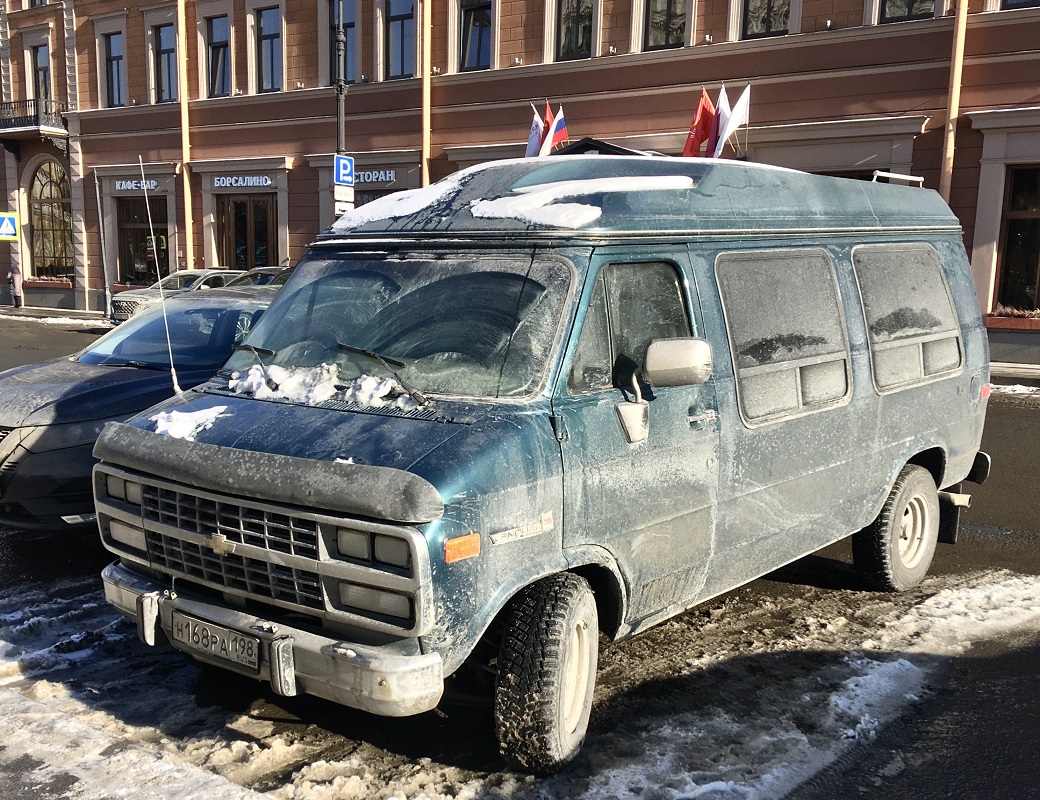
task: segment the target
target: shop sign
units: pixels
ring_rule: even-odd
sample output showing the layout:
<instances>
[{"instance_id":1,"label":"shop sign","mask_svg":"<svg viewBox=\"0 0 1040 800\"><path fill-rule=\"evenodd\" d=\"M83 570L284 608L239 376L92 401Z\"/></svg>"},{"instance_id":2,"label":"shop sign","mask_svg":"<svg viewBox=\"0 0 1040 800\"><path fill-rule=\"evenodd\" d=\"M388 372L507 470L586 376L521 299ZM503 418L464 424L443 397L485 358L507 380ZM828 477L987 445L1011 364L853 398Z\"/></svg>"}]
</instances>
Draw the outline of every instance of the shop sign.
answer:
<instances>
[{"instance_id":1,"label":"shop sign","mask_svg":"<svg viewBox=\"0 0 1040 800\"><path fill-rule=\"evenodd\" d=\"M235 175L231 176L213 176L213 188L246 188L269 187L274 185L272 178L267 175Z\"/></svg>"},{"instance_id":2,"label":"shop sign","mask_svg":"<svg viewBox=\"0 0 1040 800\"><path fill-rule=\"evenodd\" d=\"M396 181L396 169L382 169L380 170L360 170L355 172L355 183L387 183Z\"/></svg>"},{"instance_id":3,"label":"shop sign","mask_svg":"<svg viewBox=\"0 0 1040 800\"><path fill-rule=\"evenodd\" d=\"M114 187L115 191L155 191L158 187L158 181L151 179L146 180L135 179L131 180L118 180L114 181Z\"/></svg>"}]
</instances>

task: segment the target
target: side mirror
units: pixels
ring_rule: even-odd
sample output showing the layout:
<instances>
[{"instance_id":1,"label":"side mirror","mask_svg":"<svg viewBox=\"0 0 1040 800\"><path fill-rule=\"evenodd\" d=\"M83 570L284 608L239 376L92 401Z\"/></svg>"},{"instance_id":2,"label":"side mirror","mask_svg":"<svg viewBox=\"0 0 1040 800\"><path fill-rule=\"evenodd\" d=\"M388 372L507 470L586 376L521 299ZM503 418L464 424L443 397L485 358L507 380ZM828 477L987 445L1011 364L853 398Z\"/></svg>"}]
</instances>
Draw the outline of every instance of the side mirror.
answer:
<instances>
[{"instance_id":1,"label":"side mirror","mask_svg":"<svg viewBox=\"0 0 1040 800\"><path fill-rule=\"evenodd\" d=\"M666 387L702 384L710 379L712 372L712 347L706 340L698 338L655 339L648 346L644 360L643 373L650 384L657 387Z\"/></svg>"}]
</instances>

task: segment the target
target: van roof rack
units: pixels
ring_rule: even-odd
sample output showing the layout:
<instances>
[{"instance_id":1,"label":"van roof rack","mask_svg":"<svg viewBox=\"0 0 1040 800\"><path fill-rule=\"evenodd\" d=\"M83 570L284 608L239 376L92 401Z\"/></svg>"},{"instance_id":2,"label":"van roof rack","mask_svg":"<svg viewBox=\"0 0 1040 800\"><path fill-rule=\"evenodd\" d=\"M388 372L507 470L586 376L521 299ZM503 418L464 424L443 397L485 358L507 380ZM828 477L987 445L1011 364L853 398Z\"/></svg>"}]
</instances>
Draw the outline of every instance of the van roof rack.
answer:
<instances>
[{"instance_id":1,"label":"van roof rack","mask_svg":"<svg viewBox=\"0 0 1040 800\"><path fill-rule=\"evenodd\" d=\"M872 182L877 182L879 177L888 179L889 181L894 180L904 181L908 183L914 183L920 187L923 187L924 177L913 176L879 170L874 170L873 175Z\"/></svg>"}]
</instances>

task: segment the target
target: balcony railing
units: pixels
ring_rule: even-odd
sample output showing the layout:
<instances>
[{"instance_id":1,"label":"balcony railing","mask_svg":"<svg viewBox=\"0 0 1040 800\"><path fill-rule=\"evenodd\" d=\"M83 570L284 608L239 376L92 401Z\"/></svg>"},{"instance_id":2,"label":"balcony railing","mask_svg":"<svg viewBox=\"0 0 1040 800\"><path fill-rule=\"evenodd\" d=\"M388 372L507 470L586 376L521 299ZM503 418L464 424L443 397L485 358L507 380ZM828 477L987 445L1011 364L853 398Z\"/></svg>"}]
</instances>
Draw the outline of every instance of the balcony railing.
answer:
<instances>
[{"instance_id":1,"label":"balcony railing","mask_svg":"<svg viewBox=\"0 0 1040 800\"><path fill-rule=\"evenodd\" d=\"M5 130L31 128L65 129L65 124L61 115L69 110L67 103L44 99L42 100L28 100L0 103L0 132Z\"/></svg>"}]
</instances>

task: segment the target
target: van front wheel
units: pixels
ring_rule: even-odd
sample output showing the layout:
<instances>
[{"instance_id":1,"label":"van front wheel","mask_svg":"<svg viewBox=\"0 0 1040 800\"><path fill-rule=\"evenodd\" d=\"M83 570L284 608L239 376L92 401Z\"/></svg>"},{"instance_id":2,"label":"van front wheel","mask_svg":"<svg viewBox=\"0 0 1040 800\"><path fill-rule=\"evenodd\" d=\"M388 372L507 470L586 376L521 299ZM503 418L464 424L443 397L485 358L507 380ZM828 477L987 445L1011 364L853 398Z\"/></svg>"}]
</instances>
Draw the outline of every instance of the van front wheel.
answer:
<instances>
[{"instance_id":1,"label":"van front wheel","mask_svg":"<svg viewBox=\"0 0 1040 800\"><path fill-rule=\"evenodd\" d=\"M935 483L930 473L922 467L913 464L903 467L877 519L870 525L853 535L853 558L855 567L861 578L874 589L892 592L904 591L919 585L927 573L937 544L939 521L939 501Z\"/></svg>"},{"instance_id":2,"label":"van front wheel","mask_svg":"<svg viewBox=\"0 0 1040 800\"><path fill-rule=\"evenodd\" d=\"M594 598L588 583L578 575L562 573L537 582L521 591L508 609L499 653L495 700L495 724L501 754L510 765L528 772L546 774L558 770L578 753L587 730L597 667L598 619Z\"/></svg>"}]
</instances>

